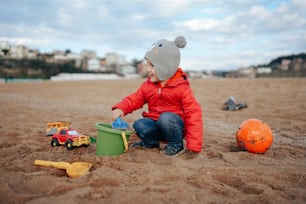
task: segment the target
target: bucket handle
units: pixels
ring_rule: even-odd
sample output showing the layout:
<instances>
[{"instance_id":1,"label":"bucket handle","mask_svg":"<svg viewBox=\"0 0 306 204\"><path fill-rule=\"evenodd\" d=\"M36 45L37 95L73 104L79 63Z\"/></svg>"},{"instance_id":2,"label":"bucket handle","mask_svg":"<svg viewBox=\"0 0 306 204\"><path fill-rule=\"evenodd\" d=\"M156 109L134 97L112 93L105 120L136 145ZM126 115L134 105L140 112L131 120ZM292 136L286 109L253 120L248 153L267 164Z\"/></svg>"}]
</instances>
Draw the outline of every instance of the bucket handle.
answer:
<instances>
[{"instance_id":1,"label":"bucket handle","mask_svg":"<svg viewBox=\"0 0 306 204\"><path fill-rule=\"evenodd\" d=\"M122 132L121 134L125 149L124 148L124 152L127 152L128 150L128 144L125 132Z\"/></svg>"}]
</instances>

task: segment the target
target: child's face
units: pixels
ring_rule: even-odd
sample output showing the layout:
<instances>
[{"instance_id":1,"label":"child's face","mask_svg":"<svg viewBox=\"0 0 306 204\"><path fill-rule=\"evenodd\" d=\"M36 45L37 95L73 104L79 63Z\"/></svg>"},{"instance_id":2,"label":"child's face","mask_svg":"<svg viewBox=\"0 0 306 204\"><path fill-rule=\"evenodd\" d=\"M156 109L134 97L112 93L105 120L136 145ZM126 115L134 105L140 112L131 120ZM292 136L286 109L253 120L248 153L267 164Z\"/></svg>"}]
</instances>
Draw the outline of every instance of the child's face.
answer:
<instances>
[{"instance_id":1,"label":"child's face","mask_svg":"<svg viewBox=\"0 0 306 204\"><path fill-rule=\"evenodd\" d=\"M146 59L146 69L148 73L148 77L149 77L151 82L158 82L160 81L157 76L156 71L153 65L149 59Z\"/></svg>"}]
</instances>

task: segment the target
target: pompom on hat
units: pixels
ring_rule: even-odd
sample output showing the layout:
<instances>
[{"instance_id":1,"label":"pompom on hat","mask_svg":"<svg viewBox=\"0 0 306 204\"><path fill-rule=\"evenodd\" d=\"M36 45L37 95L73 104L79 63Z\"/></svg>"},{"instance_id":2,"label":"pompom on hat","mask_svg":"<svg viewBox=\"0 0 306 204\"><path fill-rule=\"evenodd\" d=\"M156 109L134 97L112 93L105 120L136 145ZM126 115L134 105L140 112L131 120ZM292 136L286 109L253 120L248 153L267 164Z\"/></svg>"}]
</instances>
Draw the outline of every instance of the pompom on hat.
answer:
<instances>
[{"instance_id":1,"label":"pompom on hat","mask_svg":"<svg viewBox=\"0 0 306 204\"><path fill-rule=\"evenodd\" d=\"M174 41L170 41L165 39L162 39L153 44L151 48L147 51L145 55L145 59L149 59L153 65L156 71L157 77L161 80L165 80L171 78L175 73L180 63L180 53L179 48L183 48L187 45L186 39L182 36L178 36Z\"/></svg>"}]
</instances>

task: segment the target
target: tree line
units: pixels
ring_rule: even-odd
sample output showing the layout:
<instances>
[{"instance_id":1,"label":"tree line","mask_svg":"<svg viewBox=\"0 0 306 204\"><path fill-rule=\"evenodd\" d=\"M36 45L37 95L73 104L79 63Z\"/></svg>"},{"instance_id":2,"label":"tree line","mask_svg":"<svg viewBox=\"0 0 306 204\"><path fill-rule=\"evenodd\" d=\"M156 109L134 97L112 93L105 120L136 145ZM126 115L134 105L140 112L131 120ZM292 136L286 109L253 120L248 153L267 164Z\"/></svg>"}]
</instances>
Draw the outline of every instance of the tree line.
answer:
<instances>
[{"instance_id":1,"label":"tree line","mask_svg":"<svg viewBox=\"0 0 306 204\"><path fill-rule=\"evenodd\" d=\"M79 68L75 67L75 61L73 60L62 63L49 63L45 61L38 59L8 59L0 58L0 78L30 78L49 79L54 76L60 73L91 73L88 71L86 71Z\"/></svg>"}]
</instances>

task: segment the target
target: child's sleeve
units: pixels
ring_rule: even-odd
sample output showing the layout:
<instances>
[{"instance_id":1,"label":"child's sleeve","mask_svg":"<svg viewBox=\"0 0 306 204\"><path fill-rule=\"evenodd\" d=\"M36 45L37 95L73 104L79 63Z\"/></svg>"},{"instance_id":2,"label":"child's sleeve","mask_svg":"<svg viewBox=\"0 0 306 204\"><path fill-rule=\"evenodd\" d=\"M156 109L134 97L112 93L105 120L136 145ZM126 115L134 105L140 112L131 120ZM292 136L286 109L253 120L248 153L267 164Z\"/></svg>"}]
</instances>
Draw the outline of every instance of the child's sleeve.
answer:
<instances>
[{"instance_id":1,"label":"child's sleeve","mask_svg":"<svg viewBox=\"0 0 306 204\"><path fill-rule=\"evenodd\" d=\"M202 150L203 140L203 126L202 111L201 107L194 97L192 90L189 87L185 92L183 96L182 103L184 111L185 117L185 130L186 148L190 150L195 152L199 152Z\"/></svg>"},{"instance_id":2,"label":"child's sleeve","mask_svg":"<svg viewBox=\"0 0 306 204\"><path fill-rule=\"evenodd\" d=\"M124 98L118 103L112 106L112 110L119 108L120 109L124 112L124 115L131 113L136 110L142 108L145 103L145 99L143 89L143 84L137 91L129 95Z\"/></svg>"}]
</instances>

